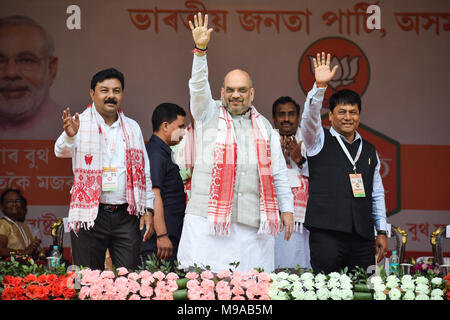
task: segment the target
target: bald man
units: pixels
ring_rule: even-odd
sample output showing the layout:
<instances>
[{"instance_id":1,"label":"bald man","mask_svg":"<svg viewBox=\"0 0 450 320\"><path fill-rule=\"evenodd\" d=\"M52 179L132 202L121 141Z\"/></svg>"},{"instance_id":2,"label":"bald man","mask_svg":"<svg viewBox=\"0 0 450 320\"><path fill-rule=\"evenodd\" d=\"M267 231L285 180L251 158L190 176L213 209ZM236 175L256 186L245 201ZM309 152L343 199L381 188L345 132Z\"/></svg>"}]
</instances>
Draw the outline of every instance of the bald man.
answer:
<instances>
[{"instance_id":1,"label":"bald man","mask_svg":"<svg viewBox=\"0 0 450 320\"><path fill-rule=\"evenodd\" d=\"M0 19L0 139L53 139L59 132L59 127L55 126L61 108L49 96L50 89L56 76L58 65L58 58L54 56L54 46L52 38L44 28L31 18L23 16L8 16Z\"/></svg>"},{"instance_id":2,"label":"bald man","mask_svg":"<svg viewBox=\"0 0 450 320\"><path fill-rule=\"evenodd\" d=\"M287 170L280 144L269 121L261 115L253 105L255 93L250 75L243 70L235 69L226 74L221 91L221 100L215 101L212 97L208 79L208 70L206 52L212 30L208 28L208 16L203 19L200 12L190 24L195 45L192 75L189 82L191 110L195 124L196 157L193 171L191 197L188 203L180 242L178 258L182 269L195 264L199 266L209 266L214 273L229 268L231 263L239 263L237 269L245 272L254 268L262 268L267 272L274 270L274 236L285 230L285 240L289 241L293 228L293 198L287 177Z\"/></svg>"}]
</instances>

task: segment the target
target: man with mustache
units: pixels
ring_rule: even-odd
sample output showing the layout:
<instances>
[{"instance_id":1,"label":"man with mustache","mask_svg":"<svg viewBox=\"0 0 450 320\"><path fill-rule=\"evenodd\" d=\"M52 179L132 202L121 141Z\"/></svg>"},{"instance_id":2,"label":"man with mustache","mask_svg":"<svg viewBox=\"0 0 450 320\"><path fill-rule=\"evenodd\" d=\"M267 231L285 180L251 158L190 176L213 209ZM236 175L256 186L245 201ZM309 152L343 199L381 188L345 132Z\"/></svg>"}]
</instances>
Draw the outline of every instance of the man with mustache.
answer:
<instances>
[{"instance_id":1,"label":"man with mustache","mask_svg":"<svg viewBox=\"0 0 450 320\"><path fill-rule=\"evenodd\" d=\"M238 269L245 272L258 266L269 272L274 269L274 236L285 228L285 239L289 240L293 227L293 198L287 179L286 166L281 149L279 138L275 136L270 122L261 115L252 104L255 93L249 73L239 69L232 70L225 76L221 93L221 101L215 101L212 97L208 79L208 71L206 53L212 29L208 29L208 15L204 21L200 12L190 24L195 45L192 74L189 84L191 100L190 105L195 124L195 144L196 154L192 182L191 197L188 202L178 254L181 269L196 265L210 266L212 272L217 272L229 268L230 263L239 261Z\"/></svg>"},{"instance_id":2,"label":"man with mustache","mask_svg":"<svg viewBox=\"0 0 450 320\"><path fill-rule=\"evenodd\" d=\"M74 175L69 211L68 221L71 232L72 252L75 265L80 265L94 269L104 269L105 252L108 248L115 268L124 267L135 270L138 264L141 242L149 239L153 231L153 204L154 196L150 176L149 161L141 131L137 122L125 116L121 110L124 86L124 76L120 71L110 68L98 72L92 77L90 94L93 102L85 111L72 117L69 108L64 111L62 117L64 131L55 143L55 153L57 157L71 158ZM141 238L140 232L145 226L146 230Z\"/></svg>"},{"instance_id":3,"label":"man with mustache","mask_svg":"<svg viewBox=\"0 0 450 320\"><path fill-rule=\"evenodd\" d=\"M351 271L356 266L364 268L374 264L377 256L377 264L384 256L387 249L386 214L384 190L380 174L380 161L374 146L362 138L356 130L360 122L361 100L356 92L344 89L336 92L329 99L329 118L332 126L329 130L322 127L320 112L325 91L338 67L330 68L330 54L321 53L313 60L315 71L315 84L307 96L301 122L301 131L308 158L309 176L309 197L306 211L305 226L310 232L311 267L314 271L327 273L340 271L346 267ZM374 241L375 228L378 233Z\"/></svg>"},{"instance_id":4,"label":"man with mustache","mask_svg":"<svg viewBox=\"0 0 450 320\"><path fill-rule=\"evenodd\" d=\"M294 230L290 241L283 241L283 234L275 238L275 268L292 268L299 265L301 268L310 269L309 231L303 226L308 195L308 169L306 159L306 150L303 144L299 126L300 122L300 107L290 96L281 96L273 103L272 112L274 126L278 131L282 148L288 171L288 179L294 198Z\"/></svg>"},{"instance_id":5,"label":"man with mustache","mask_svg":"<svg viewBox=\"0 0 450 320\"><path fill-rule=\"evenodd\" d=\"M58 64L58 58L54 56L54 45L51 36L36 22L28 17L20 16L11 16L0 19L0 138L27 139L52 139L56 133L55 120L51 115L60 108L49 96L50 87L53 83L56 76Z\"/></svg>"}]
</instances>

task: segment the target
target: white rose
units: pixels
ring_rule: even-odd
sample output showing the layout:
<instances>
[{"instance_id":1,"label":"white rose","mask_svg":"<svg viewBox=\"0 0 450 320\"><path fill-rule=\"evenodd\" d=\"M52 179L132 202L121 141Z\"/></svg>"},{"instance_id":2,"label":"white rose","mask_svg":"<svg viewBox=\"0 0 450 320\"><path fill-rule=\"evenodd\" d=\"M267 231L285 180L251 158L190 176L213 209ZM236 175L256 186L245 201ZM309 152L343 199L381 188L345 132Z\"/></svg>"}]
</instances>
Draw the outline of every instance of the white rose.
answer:
<instances>
[{"instance_id":1,"label":"white rose","mask_svg":"<svg viewBox=\"0 0 450 320\"><path fill-rule=\"evenodd\" d=\"M398 286L398 282L394 281L387 281L386 283L386 287L391 288L396 288Z\"/></svg>"},{"instance_id":2,"label":"white rose","mask_svg":"<svg viewBox=\"0 0 450 320\"><path fill-rule=\"evenodd\" d=\"M296 274L292 274L288 276L288 281L293 282L299 281L300 277Z\"/></svg>"},{"instance_id":3,"label":"white rose","mask_svg":"<svg viewBox=\"0 0 450 320\"><path fill-rule=\"evenodd\" d=\"M402 282L401 287L402 290L405 291L413 291L415 288L414 282L412 281L408 281L410 282Z\"/></svg>"},{"instance_id":4,"label":"white rose","mask_svg":"<svg viewBox=\"0 0 450 320\"><path fill-rule=\"evenodd\" d=\"M404 295L402 299L405 300L413 300L415 299L415 295L413 291L411 290L407 290Z\"/></svg>"},{"instance_id":5,"label":"white rose","mask_svg":"<svg viewBox=\"0 0 450 320\"><path fill-rule=\"evenodd\" d=\"M428 295L421 293L420 294L416 296L416 300L429 300L429 299Z\"/></svg>"},{"instance_id":6,"label":"white rose","mask_svg":"<svg viewBox=\"0 0 450 320\"><path fill-rule=\"evenodd\" d=\"M376 291L374 295L374 299L377 300L386 300L386 296L383 292L379 291Z\"/></svg>"},{"instance_id":7,"label":"white rose","mask_svg":"<svg viewBox=\"0 0 450 320\"><path fill-rule=\"evenodd\" d=\"M436 277L432 279L431 282L432 284L436 286L440 286L442 283L442 278Z\"/></svg>"},{"instance_id":8,"label":"white rose","mask_svg":"<svg viewBox=\"0 0 450 320\"><path fill-rule=\"evenodd\" d=\"M289 281L285 280L281 280L279 283L279 288L286 289L288 289L288 291L291 287L291 283Z\"/></svg>"},{"instance_id":9,"label":"white rose","mask_svg":"<svg viewBox=\"0 0 450 320\"><path fill-rule=\"evenodd\" d=\"M423 276L420 276L415 279L416 284L426 284L426 286L429 282L427 278Z\"/></svg>"},{"instance_id":10,"label":"white rose","mask_svg":"<svg viewBox=\"0 0 450 320\"><path fill-rule=\"evenodd\" d=\"M317 274L315 277L315 281L318 282L322 282L326 281L327 278L326 275L322 274Z\"/></svg>"},{"instance_id":11,"label":"white rose","mask_svg":"<svg viewBox=\"0 0 450 320\"><path fill-rule=\"evenodd\" d=\"M333 272L328 275L330 278L331 279L340 279L341 275L340 274L336 272Z\"/></svg>"},{"instance_id":12,"label":"white rose","mask_svg":"<svg viewBox=\"0 0 450 320\"><path fill-rule=\"evenodd\" d=\"M307 292L306 290L305 296L305 300L317 300L317 297L314 291L312 290L308 290Z\"/></svg>"},{"instance_id":13,"label":"white rose","mask_svg":"<svg viewBox=\"0 0 450 320\"><path fill-rule=\"evenodd\" d=\"M303 283L303 285L306 289L307 290L314 290L314 281L310 279L309 280L305 280Z\"/></svg>"},{"instance_id":14,"label":"white rose","mask_svg":"<svg viewBox=\"0 0 450 320\"><path fill-rule=\"evenodd\" d=\"M439 289L435 289L431 291L431 297L435 296L439 296L439 297L443 295L444 294L443 290Z\"/></svg>"},{"instance_id":15,"label":"white rose","mask_svg":"<svg viewBox=\"0 0 450 320\"><path fill-rule=\"evenodd\" d=\"M372 276L370 279L370 283L374 284L373 285L382 283L383 281L381 277L379 276Z\"/></svg>"},{"instance_id":16,"label":"white rose","mask_svg":"<svg viewBox=\"0 0 450 320\"><path fill-rule=\"evenodd\" d=\"M381 283L378 283L374 285L374 290L377 292L385 292L383 291L387 288L386 287L385 285Z\"/></svg>"},{"instance_id":17,"label":"white rose","mask_svg":"<svg viewBox=\"0 0 450 320\"><path fill-rule=\"evenodd\" d=\"M319 281L315 283L315 288L318 289L327 288L326 282L324 281Z\"/></svg>"},{"instance_id":18,"label":"white rose","mask_svg":"<svg viewBox=\"0 0 450 320\"><path fill-rule=\"evenodd\" d=\"M268 293L270 298L270 299L275 300L275 298L278 294L280 291L277 287L273 287L271 286Z\"/></svg>"},{"instance_id":19,"label":"white rose","mask_svg":"<svg viewBox=\"0 0 450 320\"><path fill-rule=\"evenodd\" d=\"M340 277L340 281L341 283L344 282L351 282L351 278L345 274L342 274Z\"/></svg>"},{"instance_id":20,"label":"white rose","mask_svg":"<svg viewBox=\"0 0 450 320\"><path fill-rule=\"evenodd\" d=\"M270 273L270 277L271 281L278 281L278 277L277 274L274 273Z\"/></svg>"},{"instance_id":21,"label":"white rose","mask_svg":"<svg viewBox=\"0 0 450 320\"><path fill-rule=\"evenodd\" d=\"M328 289L324 288L320 288L322 289L318 289L316 293L318 300L327 300L328 298L330 293L329 293Z\"/></svg>"},{"instance_id":22,"label":"white rose","mask_svg":"<svg viewBox=\"0 0 450 320\"><path fill-rule=\"evenodd\" d=\"M401 280L402 283L409 282L413 280L411 275L404 275Z\"/></svg>"},{"instance_id":23,"label":"white rose","mask_svg":"<svg viewBox=\"0 0 450 320\"><path fill-rule=\"evenodd\" d=\"M310 272L307 272L303 273L300 277L300 279L304 281L309 280L310 280L314 279L314 275Z\"/></svg>"},{"instance_id":24,"label":"white rose","mask_svg":"<svg viewBox=\"0 0 450 320\"><path fill-rule=\"evenodd\" d=\"M343 289L341 292L341 296L343 300L353 300L353 291L350 289Z\"/></svg>"},{"instance_id":25,"label":"white rose","mask_svg":"<svg viewBox=\"0 0 450 320\"><path fill-rule=\"evenodd\" d=\"M394 282L392 281L398 282L400 281L396 275L389 275L386 280L387 281L389 281Z\"/></svg>"},{"instance_id":26,"label":"white rose","mask_svg":"<svg viewBox=\"0 0 450 320\"><path fill-rule=\"evenodd\" d=\"M280 272L277 274L279 279L286 279L290 276L285 272Z\"/></svg>"},{"instance_id":27,"label":"white rose","mask_svg":"<svg viewBox=\"0 0 450 320\"><path fill-rule=\"evenodd\" d=\"M341 289L347 290L351 290L353 287L352 283L350 282L345 282L341 283Z\"/></svg>"},{"instance_id":28,"label":"white rose","mask_svg":"<svg viewBox=\"0 0 450 320\"><path fill-rule=\"evenodd\" d=\"M341 291L339 289L335 288L330 291L330 298L333 300L341 300Z\"/></svg>"},{"instance_id":29,"label":"white rose","mask_svg":"<svg viewBox=\"0 0 450 320\"><path fill-rule=\"evenodd\" d=\"M338 288L340 285L339 279L335 278L331 278L328 282L328 287L329 289Z\"/></svg>"},{"instance_id":30,"label":"white rose","mask_svg":"<svg viewBox=\"0 0 450 320\"><path fill-rule=\"evenodd\" d=\"M294 282L292 285L292 289L295 290L302 290L303 292L303 284L301 282L297 281L298 282Z\"/></svg>"},{"instance_id":31,"label":"white rose","mask_svg":"<svg viewBox=\"0 0 450 320\"><path fill-rule=\"evenodd\" d=\"M428 285L424 284L418 284L415 289L416 293L428 294L430 290Z\"/></svg>"},{"instance_id":32,"label":"white rose","mask_svg":"<svg viewBox=\"0 0 450 320\"><path fill-rule=\"evenodd\" d=\"M304 300L305 298L305 291L304 293L303 289L294 289L291 293L291 294L295 300Z\"/></svg>"},{"instance_id":33,"label":"white rose","mask_svg":"<svg viewBox=\"0 0 450 320\"><path fill-rule=\"evenodd\" d=\"M401 291L395 288L392 288L389 292L389 296L390 300L400 300L401 296Z\"/></svg>"},{"instance_id":34,"label":"white rose","mask_svg":"<svg viewBox=\"0 0 450 320\"><path fill-rule=\"evenodd\" d=\"M430 300L444 300L442 297L438 296L431 296Z\"/></svg>"}]
</instances>

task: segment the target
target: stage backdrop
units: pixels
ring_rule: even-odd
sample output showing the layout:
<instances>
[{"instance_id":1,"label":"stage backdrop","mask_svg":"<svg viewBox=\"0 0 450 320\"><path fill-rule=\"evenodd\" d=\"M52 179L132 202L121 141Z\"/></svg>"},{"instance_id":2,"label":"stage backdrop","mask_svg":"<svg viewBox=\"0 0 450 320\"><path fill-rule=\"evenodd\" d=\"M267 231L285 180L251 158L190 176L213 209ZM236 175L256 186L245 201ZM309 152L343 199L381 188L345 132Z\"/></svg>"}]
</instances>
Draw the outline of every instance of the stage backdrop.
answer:
<instances>
[{"instance_id":1,"label":"stage backdrop","mask_svg":"<svg viewBox=\"0 0 450 320\"><path fill-rule=\"evenodd\" d=\"M54 43L53 53L48 39L17 31L1 36L0 103L1 118L0 139L0 192L10 186L22 189L29 202L27 221L40 229L46 246L51 243L50 226L57 218L67 216L72 176L70 159L56 159L53 149L54 142L62 131L61 115L63 108L69 107L73 113L83 111L90 102L89 90L92 75L103 68L114 67L125 73L125 94L123 109L126 115L138 121L147 141L151 135L151 113L160 102L172 102L189 109L188 82L191 70L193 42L187 21L198 11L209 14L210 25L214 30L208 51L209 77L213 96L219 98L224 75L231 69L242 68L251 74L255 89L255 106L270 120L272 103L280 96L289 95L302 105L313 83L311 56L323 50L332 54L332 65L339 64L340 68L327 90L327 98L336 90L350 88L362 94L361 135L376 146L380 155L388 209L388 222L404 229L408 234L407 252L411 255L431 255L430 234L439 226L450 224L450 131L448 123L450 112L448 98L450 34L450 2L414 0L366 2L352 1L247 0L183 1L167 0L87 1L46 0L34 1L1 1L0 16L22 15L33 19L44 28ZM14 54L25 49L38 52L31 62ZM378 4L379 21L365 11L370 4ZM365 22L381 22L378 29L371 29ZM444 249L449 257L450 246L447 239ZM66 234L65 246L71 246Z\"/></svg>"}]
</instances>

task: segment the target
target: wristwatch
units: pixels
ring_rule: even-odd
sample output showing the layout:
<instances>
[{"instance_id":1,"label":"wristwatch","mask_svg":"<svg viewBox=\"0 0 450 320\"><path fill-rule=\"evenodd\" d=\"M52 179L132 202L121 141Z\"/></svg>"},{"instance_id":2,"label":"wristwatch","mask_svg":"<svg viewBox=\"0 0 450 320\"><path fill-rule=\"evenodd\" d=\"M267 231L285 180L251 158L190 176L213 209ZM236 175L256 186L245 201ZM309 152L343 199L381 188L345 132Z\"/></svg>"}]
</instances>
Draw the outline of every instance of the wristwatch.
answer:
<instances>
[{"instance_id":1,"label":"wristwatch","mask_svg":"<svg viewBox=\"0 0 450 320\"><path fill-rule=\"evenodd\" d=\"M387 231L385 230L378 230L377 233L377 235L382 235L387 236Z\"/></svg>"}]
</instances>

